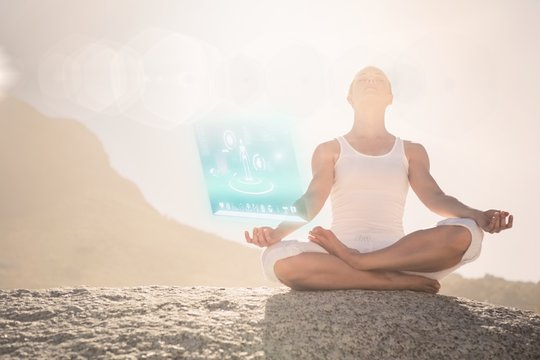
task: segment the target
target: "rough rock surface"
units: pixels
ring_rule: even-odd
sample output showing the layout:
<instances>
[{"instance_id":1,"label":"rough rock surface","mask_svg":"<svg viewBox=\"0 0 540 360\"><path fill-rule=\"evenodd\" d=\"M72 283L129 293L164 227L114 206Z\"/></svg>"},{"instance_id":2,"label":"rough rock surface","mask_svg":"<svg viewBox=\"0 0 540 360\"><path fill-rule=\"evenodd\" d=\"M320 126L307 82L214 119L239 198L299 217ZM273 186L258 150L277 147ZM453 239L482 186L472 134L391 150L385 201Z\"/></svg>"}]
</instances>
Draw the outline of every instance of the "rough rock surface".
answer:
<instances>
[{"instance_id":1,"label":"rough rock surface","mask_svg":"<svg viewBox=\"0 0 540 360\"><path fill-rule=\"evenodd\" d=\"M361 290L304 292L262 287L256 288L142 286L125 288L108 288L86 287L33 290L0 290L0 358L118 358L257 359L440 359L509 359L540 359L540 316L534 313L496 306L460 298L403 291L365 291Z\"/></svg>"}]
</instances>

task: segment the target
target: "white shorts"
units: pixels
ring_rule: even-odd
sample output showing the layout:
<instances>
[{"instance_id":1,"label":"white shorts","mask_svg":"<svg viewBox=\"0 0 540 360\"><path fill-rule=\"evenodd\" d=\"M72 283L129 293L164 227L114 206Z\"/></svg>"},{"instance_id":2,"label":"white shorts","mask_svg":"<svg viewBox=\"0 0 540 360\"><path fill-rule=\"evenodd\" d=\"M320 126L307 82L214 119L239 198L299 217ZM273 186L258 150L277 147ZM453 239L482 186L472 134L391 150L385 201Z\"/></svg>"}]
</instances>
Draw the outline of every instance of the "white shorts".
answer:
<instances>
[{"instance_id":1,"label":"white shorts","mask_svg":"<svg viewBox=\"0 0 540 360\"><path fill-rule=\"evenodd\" d=\"M280 282L274 272L274 265L278 260L299 254L305 252L312 252L327 253L327 251L316 243L309 241L287 240L283 240L266 248L261 256L261 260L265 277L269 280ZM474 220L467 218L448 218L438 222L436 226L449 225L456 225L468 228L472 236L471 244L463 256L461 262L450 268L441 271L428 273L426 272L413 272L405 271L404 273L420 275L434 279L439 280L448 275L464 264L471 262L478 258L480 254L484 233ZM400 239L401 236L382 234L363 234L353 238L342 239L338 234L336 234L347 246L363 252L369 252L378 250L391 245Z\"/></svg>"}]
</instances>

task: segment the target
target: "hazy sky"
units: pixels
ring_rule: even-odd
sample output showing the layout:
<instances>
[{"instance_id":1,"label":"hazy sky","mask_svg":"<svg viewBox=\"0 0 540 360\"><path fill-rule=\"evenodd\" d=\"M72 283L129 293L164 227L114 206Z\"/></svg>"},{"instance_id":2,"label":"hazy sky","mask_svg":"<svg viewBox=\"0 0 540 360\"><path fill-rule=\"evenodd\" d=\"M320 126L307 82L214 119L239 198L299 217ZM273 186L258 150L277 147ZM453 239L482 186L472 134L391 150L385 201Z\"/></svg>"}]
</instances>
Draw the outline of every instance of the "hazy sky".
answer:
<instances>
[{"instance_id":1,"label":"hazy sky","mask_svg":"<svg viewBox=\"0 0 540 360\"><path fill-rule=\"evenodd\" d=\"M387 110L387 129L398 137L422 143L430 155L432 174L445 192L478 209L501 208L515 215L515 228L497 235L486 234L481 258L457 271L469 277L488 273L510 279L540 281L540 267L537 260L540 249L537 232L540 168L538 154L540 59L540 3L536 1L206 1L0 1L0 44L19 77L10 92L51 116L69 117L84 123L100 137L115 169L138 185L148 200L161 212L180 221L243 243L243 229L276 223L215 217L211 215L190 124L199 117L212 114L284 109L296 119L294 134L304 184L309 183L311 153L317 144L347 132L352 124L352 112L344 97L355 71L369 64L381 67L392 81L395 102ZM440 218L421 205L411 189L404 221L406 232L433 226ZM329 207L312 223L289 237L303 239L313 225L329 226Z\"/></svg>"}]
</instances>

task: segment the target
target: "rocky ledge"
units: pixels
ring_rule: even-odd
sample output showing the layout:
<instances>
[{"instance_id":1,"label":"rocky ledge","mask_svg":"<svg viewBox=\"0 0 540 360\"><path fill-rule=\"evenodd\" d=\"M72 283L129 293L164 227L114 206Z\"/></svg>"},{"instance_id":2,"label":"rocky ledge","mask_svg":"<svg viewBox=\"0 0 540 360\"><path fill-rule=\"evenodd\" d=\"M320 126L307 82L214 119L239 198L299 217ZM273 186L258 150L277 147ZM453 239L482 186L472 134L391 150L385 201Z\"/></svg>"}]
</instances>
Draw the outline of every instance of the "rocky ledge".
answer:
<instances>
[{"instance_id":1,"label":"rocky ledge","mask_svg":"<svg viewBox=\"0 0 540 360\"><path fill-rule=\"evenodd\" d=\"M72 288L0 290L0 358L103 358L268 359L468 359L489 359L498 358L540 359L540 316L532 312L497 306L461 298L404 291L291 291L285 288L236 288L149 286L117 288L82 287Z\"/></svg>"}]
</instances>

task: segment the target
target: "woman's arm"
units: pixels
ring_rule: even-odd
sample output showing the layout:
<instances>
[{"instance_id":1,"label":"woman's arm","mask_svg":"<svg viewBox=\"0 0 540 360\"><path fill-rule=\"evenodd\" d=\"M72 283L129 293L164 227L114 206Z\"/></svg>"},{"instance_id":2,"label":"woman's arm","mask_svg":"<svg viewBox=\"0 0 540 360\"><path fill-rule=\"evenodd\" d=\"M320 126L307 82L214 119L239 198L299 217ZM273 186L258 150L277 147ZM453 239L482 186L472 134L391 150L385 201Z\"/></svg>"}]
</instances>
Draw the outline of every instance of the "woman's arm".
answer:
<instances>
[{"instance_id":1,"label":"woman's arm","mask_svg":"<svg viewBox=\"0 0 540 360\"><path fill-rule=\"evenodd\" d=\"M334 180L334 159L336 151L339 151L336 142L333 140L318 145L314 151L312 158L312 179L306 192L293 204L297 209L297 213L303 218L309 222L320 212L330 193ZM301 227L305 225L305 223L283 221L274 229L267 227L253 228L253 237L249 237L249 232L245 230L245 235L246 241L262 247L271 245L281 240L286 236Z\"/></svg>"},{"instance_id":2,"label":"woman's arm","mask_svg":"<svg viewBox=\"0 0 540 360\"><path fill-rule=\"evenodd\" d=\"M513 215L501 210L491 210L483 211L469 207L452 196L445 194L431 175L430 170L429 158L426 150L421 144L415 143L408 143L407 150L409 161L409 180L411 187L424 205L437 214L446 217L457 217L470 218L476 221L483 230L490 232L499 232L505 229L511 228L513 223ZM509 215L508 222L505 218Z\"/></svg>"}]
</instances>

